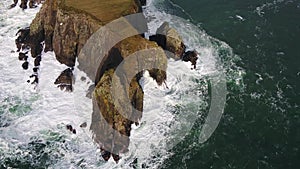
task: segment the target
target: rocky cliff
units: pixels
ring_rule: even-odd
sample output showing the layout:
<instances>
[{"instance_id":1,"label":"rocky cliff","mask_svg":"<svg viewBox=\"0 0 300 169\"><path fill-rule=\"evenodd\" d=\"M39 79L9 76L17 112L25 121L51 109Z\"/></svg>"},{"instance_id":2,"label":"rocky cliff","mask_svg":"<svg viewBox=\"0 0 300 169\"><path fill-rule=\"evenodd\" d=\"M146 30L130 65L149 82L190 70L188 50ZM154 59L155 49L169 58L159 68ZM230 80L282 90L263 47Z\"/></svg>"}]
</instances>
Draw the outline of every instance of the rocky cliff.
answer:
<instances>
[{"instance_id":1,"label":"rocky cliff","mask_svg":"<svg viewBox=\"0 0 300 169\"><path fill-rule=\"evenodd\" d=\"M126 38L118 43L106 52L102 53L104 59L99 65L95 65L95 62L91 62L92 58L97 58L99 54L91 50L88 55L83 55L79 60L81 69L86 72L90 77L95 76L95 88L93 101L94 109L92 120L91 129L94 135L94 139L101 149L103 158L107 161L112 156L117 162L119 158L119 154L127 151L132 123L137 124L142 115L143 107L143 92L139 82L141 73L137 72L130 79L126 79L126 74L116 76L121 85L118 89L118 96L119 100L127 100L132 107L124 112L116 106L111 94L112 78L118 65L127 57L138 51L145 49L154 49L156 54L153 58L148 58L142 62L134 62L128 67L124 67L124 72L130 72L132 68L148 65L150 74L157 80L158 84L162 84L166 78L166 73L165 73L167 62L165 55L164 51L154 42L149 41L140 36L144 32L138 31L134 31L135 27L129 26L129 32L134 32L132 37ZM18 32L19 36L16 42L19 51L30 49L32 57L39 61L35 70L37 76L39 63L42 59L41 52L54 51L57 59L60 63L73 67L80 52L90 37L101 27L114 20L127 15L142 12L141 1L137 0L112 0L108 1L100 0L46 0L32 22L29 28L22 29ZM72 91L72 68L64 71L62 73L55 82L59 87ZM20 8L26 9L28 2L22 0ZM105 45L106 41L111 38L104 39L104 36L100 36L101 44ZM130 19L125 19L124 23L131 26ZM116 33L113 27L108 35L112 35ZM137 27L147 27L147 25L141 25L139 23ZM125 114L135 117L128 118ZM154 66L159 69L149 69ZM29 3L36 3L36 1L29 1ZM13 2L16 6L17 1ZM19 54L22 56L26 53ZM97 75L93 75L95 71ZM126 83L123 85L125 79Z\"/></svg>"},{"instance_id":2,"label":"rocky cliff","mask_svg":"<svg viewBox=\"0 0 300 169\"><path fill-rule=\"evenodd\" d=\"M166 80L166 73L167 59L163 49L159 47L156 43L148 41L139 35L130 37L120 42L112 48L108 54L107 62L103 67L100 80L95 88L94 97L94 102L98 104L98 107L94 108L93 117L93 121L90 129L95 132L94 139L101 146L103 153L103 157L107 160L111 155L117 161L119 153L124 153L128 151L129 139L132 124L138 124L142 116L143 106L143 91L139 83L140 73L144 68L149 70L158 83L161 84ZM124 63L118 66L118 72L116 72L116 67L107 65L114 65L117 61ZM136 52L146 50L145 55ZM160 69L150 69L154 67L159 68ZM122 62L126 59L126 63Z\"/></svg>"},{"instance_id":3,"label":"rocky cliff","mask_svg":"<svg viewBox=\"0 0 300 169\"><path fill-rule=\"evenodd\" d=\"M139 12L141 12L140 4L133 0L127 0L123 1L117 0L112 0L107 3L104 3L108 1L101 1L91 0L87 1L65 0L48 0L43 5L40 11L30 26L30 36L35 40L30 44L31 48L32 56L36 56L36 49L42 41L45 41L45 52L54 50L58 61L69 66L74 66L76 57L78 56L79 52L91 35L95 32L102 26L111 21L120 17ZM94 4L92 8L90 4Z\"/></svg>"},{"instance_id":4,"label":"rocky cliff","mask_svg":"<svg viewBox=\"0 0 300 169\"><path fill-rule=\"evenodd\" d=\"M90 128L93 134L93 138L100 148L102 152L102 156L106 161L112 156L116 162L120 159L119 154L124 153L128 150L130 132L133 124L137 125L142 116L144 94L139 82L143 72L148 69L150 76L157 81L158 85L162 85L166 81L167 57L164 49L172 53L171 57L185 61L191 61L195 66L197 58L197 53L192 51L185 53L185 46L182 39L176 30L169 27L168 23L165 23L158 29L157 34L150 37L151 42L142 36L147 30L147 24L142 13L133 17L121 17L139 13L143 10L141 6L146 4L146 0L112 0L108 1L102 0L46 0L38 13L29 28L22 29L18 32L19 36L15 41L19 51L30 49L32 57L35 58L35 66L33 75L36 79L34 83L38 83L38 70L42 58L41 54L43 50L46 52L54 50L57 60L61 63L71 67L63 71L54 83L60 88L69 91L73 90L72 84L74 80L72 71L77 58L79 63L79 69L83 70L95 83L95 89L93 93L93 107L92 122ZM19 59L25 60L23 68L28 68L27 53L20 52ZM24 10L29 0L21 0L21 6ZM28 5L39 3L42 1L34 0L30 0ZM14 6L19 2L16 0Z\"/></svg>"}]
</instances>

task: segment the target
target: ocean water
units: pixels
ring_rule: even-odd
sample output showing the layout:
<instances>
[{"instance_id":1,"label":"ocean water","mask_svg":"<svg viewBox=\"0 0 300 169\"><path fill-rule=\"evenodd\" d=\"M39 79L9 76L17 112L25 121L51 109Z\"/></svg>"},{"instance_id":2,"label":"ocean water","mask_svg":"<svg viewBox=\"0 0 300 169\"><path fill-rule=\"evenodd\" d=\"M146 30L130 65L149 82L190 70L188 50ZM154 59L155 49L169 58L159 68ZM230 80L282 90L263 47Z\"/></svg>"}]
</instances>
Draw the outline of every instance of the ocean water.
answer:
<instances>
[{"instance_id":1,"label":"ocean water","mask_svg":"<svg viewBox=\"0 0 300 169\"><path fill-rule=\"evenodd\" d=\"M205 30L209 35L227 43L232 49L234 53L240 57L241 61L236 64L246 72L243 78L244 86L243 91L229 90L226 108L220 123L213 136L204 144L196 148L189 149L189 138L182 145L177 147L175 155L165 162L165 168L243 168L257 168L276 169L287 168L292 169L299 168L299 159L300 155L299 148L300 138L299 131L300 123L299 114L300 92L299 88L300 80L300 51L299 47L300 41L300 0L245 0L241 1L235 0L217 0L213 1L203 0L190 0L186 1L172 0L172 2L166 2L162 8L173 9L169 11L185 17Z\"/></svg>"},{"instance_id":2,"label":"ocean water","mask_svg":"<svg viewBox=\"0 0 300 169\"><path fill-rule=\"evenodd\" d=\"M36 87L26 82L31 74L32 60L30 60L30 70L23 71L14 44L15 34L18 29L28 26L39 9L30 9L23 11L18 8L8 10L7 6L11 4L11 0L2 0L0 4L0 145L0 168L123 168L254 168L297 168L299 155L299 90L296 86L299 81L299 48L296 47L300 37L300 1L217 1L213 2L192 0L186 1L150 0L143 11L149 22L149 32L153 34L158 27L166 20L179 31L188 47L200 52L196 70L191 70L191 64L169 59L167 84L169 88L157 86L146 72L141 80L145 93L143 117L139 126L133 129L128 153L124 154L118 164L113 161L105 162L101 159L99 150L91 138L91 134L88 128L80 128L79 125L85 121L90 126L92 106L91 100L85 97L89 87L92 83L90 79L80 80L87 75L75 67L74 93L60 91L54 84L55 79L67 67L56 62L54 53L50 52L43 54L39 75L40 83ZM199 137L210 107L211 78L224 73L227 85L227 96L226 107L218 128L207 142L200 144ZM74 135L65 129L65 124L70 124L76 128L78 134ZM170 15L177 15L183 19L175 19ZM137 159L137 164L132 164Z\"/></svg>"}]
</instances>

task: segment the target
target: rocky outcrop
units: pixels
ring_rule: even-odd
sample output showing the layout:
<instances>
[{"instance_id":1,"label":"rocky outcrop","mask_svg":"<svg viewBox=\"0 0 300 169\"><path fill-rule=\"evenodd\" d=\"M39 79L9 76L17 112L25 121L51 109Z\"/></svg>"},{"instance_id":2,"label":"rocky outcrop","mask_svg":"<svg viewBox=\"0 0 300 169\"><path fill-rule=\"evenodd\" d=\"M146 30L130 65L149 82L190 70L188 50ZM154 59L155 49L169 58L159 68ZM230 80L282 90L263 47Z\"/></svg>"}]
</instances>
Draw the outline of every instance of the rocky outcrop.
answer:
<instances>
[{"instance_id":1,"label":"rocky outcrop","mask_svg":"<svg viewBox=\"0 0 300 169\"><path fill-rule=\"evenodd\" d=\"M118 0L106 1L98 1L94 0L84 1L60 0L46 0L43 5L32 22L29 28L19 30L18 34L19 36L16 40L16 44L18 48L18 51L23 50L28 50L30 47L31 54L33 58L40 58L42 51L54 51L57 59L60 63L65 64L70 67L75 66L75 61L81 49L93 33L106 23L122 16L138 12L140 12L141 8L139 1L131 0L124 2L119 2ZM41 59L36 59L34 65L38 66ZM28 2L22 1L21 4L25 5ZM97 4L91 8L91 4ZM35 73L37 73L37 68L35 67ZM15 1L16 4L19 1ZM90 1L96 1L94 3ZM39 1L34 1L38 3Z\"/></svg>"},{"instance_id":2,"label":"rocky outcrop","mask_svg":"<svg viewBox=\"0 0 300 169\"><path fill-rule=\"evenodd\" d=\"M39 51L41 42L45 40L45 52L54 50L58 61L71 67L75 65L75 61L81 49L92 34L102 26L107 23L122 16L139 12L141 12L141 9L138 3L133 0L121 3L117 0L107 1L96 1L95 0L85 1L57 0L48 0L43 5L30 26L30 44L32 56L35 57ZM95 1L94 5L94 7L90 8L91 1ZM112 5L114 9L111 9Z\"/></svg>"},{"instance_id":3,"label":"rocky outcrop","mask_svg":"<svg viewBox=\"0 0 300 169\"><path fill-rule=\"evenodd\" d=\"M156 35L153 35L148 38L152 41L158 42L156 43L164 49L172 53L173 55L168 56L171 57L175 59L176 60L180 60L185 51L186 47L183 42L182 38L176 30L176 29L170 27L168 23L166 22L164 22L157 30Z\"/></svg>"},{"instance_id":4,"label":"rocky outcrop","mask_svg":"<svg viewBox=\"0 0 300 169\"><path fill-rule=\"evenodd\" d=\"M119 154L128 151L129 139L132 124L137 124L142 116L143 106L143 90L139 84L139 80L143 71L148 70L151 76L156 80L159 85L163 84L166 79L167 58L163 49L154 42L148 40L139 35L144 33L139 30L140 27L144 31L145 23L139 22L134 27L131 21L135 22L137 20L123 19L120 24L126 28L119 33L117 27L109 27L109 33L105 36L101 34L97 39L96 43L100 45L100 53L93 48L89 48L87 53L81 52L88 39L100 28L110 22L122 16L136 13L142 10L141 6L146 1L134 0L121 1L117 0L106 1L92 0L84 1L62 0L46 0L28 29L21 30L16 43L19 49L26 49L30 48L31 54L35 59L34 75L35 79L33 83L38 83L38 78L37 71L42 59L41 52L54 51L59 62L65 64L69 67L73 67L80 52L87 54L79 57L79 68L86 72L89 77L94 76L96 86L93 96L93 111L91 127L94 139L101 149L103 158L107 160L112 156L116 162L120 159ZM68 68L54 81L60 88L72 91L72 84L73 78L72 68ZM120 39L110 42L115 45L107 51L101 49L115 36ZM111 90L113 85L117 85L117 90L118 98L116 103L113 99L113 95ZM118 66L127 59L130 60L123 65L120 71ZM100 54L103 61L99 63L93 62L98 59ZM132 106L126 107L119 106L128 102ZM146 51L144 53L135 54L140 51Z\"/></svg>"},{"instance_id":5,"label":"rocky outcrop","mask_svg":"<svg viewBox=\"0 0 300 169\"><path fill-rule=\"evenodd\" d=\"M192 65L194 69L196 69L196 65L198 58L198 54L196 50L190 51L184 51L186 50L186 46L183 42L182 38L177 31L173 28L171 28L167 22L164 22L157 30L156 34L149 37L149 40L154 41L165 50L167 50L166 54L167 54L169 58L173 58L176 60L180 60L187 62L191 62Z\"/></svg>"},{"instance_id":6,"label":"rocky outcrop","mask_svg":"<svg viewBox=\"0 0 300 169\"><path fill-rule=\"evenodd\" d=\"M124 99L125 100L130 99L132 104L137 111L130 109L125 112L120 112L114 103L113 98L111 91L112 80L114 73L114 69L110 69L105 72L96 87L94 94L94 98L95 98L100 109L101 115L99 115L99 112L94 111L92 119L91 129L94 133L94 140L100 145L102 150L105 152L103 157L107 160L109 159L108 152L115 155L119 155L120 153L124 153L128 151L130 131L131 131L131 126L134 122L124 117L124 113L125 114L133 118L138 118L135 120L139 120L143 114L135 114L143 111L143 92L136 78L132 79L129 88L129 95L123 90L119 90L124 92L117 94L120 100Z\"/></svg>"},{"instance_id":7,"label":"rocky outcrop","mask_svg":"<svg viewBox=\"0 0 300 169\"><path fill-rule=\"evenodd\" d=\"M98 77L95 78L101 77L104 72L105 71L112 68L115 68L127 57L136 52L148 49L155 49L154 54L150 57L141 59L137 62L132 61L128 67L124 72L128 72L132 71L137 70L141 67L150 67L153 69L149 69L150 74L157 82L160 86L166 79L166 73L167 63L166 56L164 52L157 44L146 39L138 35L125 39L118 43L111 49L107 55L105 62L100 68L97 72L98 72Z\"/></svg>"},{"instance_id":8,"label":"rocky outcrop","mask_svg":"<svg viewBox=\"0 0 300 169\"><path fill-rule=\"evenodd\" d=\"M99 105L100 111L94 110L92 117L91 129L94 134L94 138L103 151L103 158L107 160L112 156L115 160L119 158L119 153L124 153L128 151L129 139L132 124L137 124L142 116L143 106L143 92L141 87L138 82L140 77L140 70L149 68L149 70L158 83L158 84L162 84L166 79L167 58L162 48L161 48L155 43L149 41L138 35L126 39L120 42L112 48L108 54L108 58L99 73L101 73L101 77L95 89L94 96L95 102ZM147 50L144 54L136 53L143 50ZM116 91L111 87L116 84L119 84L115 87ZM117 96L117 102L112 98ZM160 68L158 69L150 69L153 67ZM133 106L123 106L128 104ZM115 71L119 68L119 72ZM115 76L115 82L113 80ZM129 103L125 102L129 100Z\"/></svg>"}]
</instances>

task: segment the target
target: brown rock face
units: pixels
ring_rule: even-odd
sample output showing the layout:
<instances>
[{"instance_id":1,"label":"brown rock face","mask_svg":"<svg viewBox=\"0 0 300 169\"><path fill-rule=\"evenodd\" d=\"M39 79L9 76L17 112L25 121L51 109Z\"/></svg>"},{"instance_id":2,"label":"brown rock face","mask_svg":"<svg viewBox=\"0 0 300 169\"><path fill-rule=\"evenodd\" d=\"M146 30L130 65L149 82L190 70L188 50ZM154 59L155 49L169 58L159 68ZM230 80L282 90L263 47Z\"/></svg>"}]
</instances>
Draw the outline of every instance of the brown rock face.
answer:
<instances>
[{"instance_id":1,"label":"brown rock face","mask_svg":"<svg viewBox=\"0 0 300 169\"><path fill-rule=\"evenodd\" d=\"M40 54L43 49L43 46L40 46L41 42L45 41L45 49L44 47L45 52L46 52L53 49L52 45L53 33L54 28L56 23L56 19L55 19L57 11L57 0L53 0L51 1L46 1L43 5L41 9L37 14L35 18L32 22L30 26L30 41L31 53L33 57L35 57Z\"/></svg>"},{"instance_id":2,"label":"brown rock face","mask_svg":"<svg viewBox=\"0 0 300 169\"><path fill-rule=\"evenodd\" d=\"M93 96L93 111L91 127L94 139L99 145L101 149L103 158L107 160L112 156L116 162L120 159L119 154L128 151L129 139L132 123L137 124L142 116L143 106L143 92L141 87L138 82L142 71L149 70L151 76L161 85L166 79L167 58L163 49L154 42L149 41L138 34L144 33L136 29L143 29L145 25L138 24L134 26L131 24L137 20L124 19L124 17L118 25L126 28L119 32L118 27L109 27L110 32L105 35L101 33L96 39L95 43L100 45L98 49L92 48L88 48L84 55L78 57L79 67L95 80L96 87ZM122 16L141 12L141 5L146 1L134 0L84 0L80 1L70 0L47 0L31 24L29 29L22 30L16 42L18 48L25 48L30 47L32 56L35 58L36 72L40 63L42 50L46 51L54 51L59 62L67 65L73 68L77 57L89 38L101 27ZM71 69L65 69L55 82L60 88L72 89L73 74ZM168 38L166 46L171 49L170 44L177 45L177 41L170 41ZM107 47L107 41L115 45L106 50L102 49ZM98 59L100 54L103 58L99 64L94 62ZM119 66L125 59L126 63L119 70ZM36 80L38 84L38 76L35 73ZM145 54L138 52L146 50ZM41 45L44 40L46 46ZM116 102L114 99L116 95L118 96ZM176 47L175 52L179 53Z\"/></svg>"},{"instance_id":3,"label":"brown rock face","mask_svg":"<svg viewBox=\"0 0 300 169\"><path fill-rule=\"evenodd\" d=\"M33 21L30 27L30 44L32 56L36 56L41 42L45 40L45 52L54 50L58 61L71 67L75 65L75 61L81 49L93 33L103 25L113 20L123 16L139 12L141 12L140 6L133 0L128 0L124 1L118 0L105 1L91 0L82 1L62 0L50 0L45 2Z\"/></svg>"},{"instance_id":4,"label":"brown rock face","mask_svg":"<svg viewBox=\"0 0 300 169\"><path fill-rule=\"evenodd\" d=\"M123 92L118 94L118 99L122 100L126 100L129 98L134 108L138 110L137 112L131 108L125 112L121 112L115 105L112 97L111 88L112 78L114 74L114 69L109 69L111 70L106 71L97 85L94 93L94 97L100 109L101 115L94 110L92 119L91 129L95 135L94 136L95 141L100 145L103 150L111 152L113 154L117 155L120 153L125 153L128 149L131 125L135 122L124 117L124 113L125 114L133 119L138 120L141 118L142 114L140 113L143 109L143 93L142 89L138 83L136 78L132 79L129 88L129 94L122 90Z\"/></svg>"},{"instance_id":5,"label":"brown rock face","mask_svg":"<svg viewBox=\"0 0 300 169\"><path fill-rule=\"evenodd\" d=\"M167 22L165 22L159 27L156 33L156 35L150 36L150 40L153 41L157 42L159 46L161 46L163 49L175 54L168 56L173 58L176 60L180 60L185 51L186 47L183 42L182 38L177 31L173 28L171 28Z\"/></svg>"},{"instance_id":6,"label":"brown rock face","mask_svg":"<svg viewBox=\"0 0 300 169\"><path fill-rule=\"evenodd\" d=\"M84 45L90 36L100 27L100 23L93 19L89 16L84 14L76 13L75 12L71 15L65 14L62 10L58 10L56 17L56 24L54 28L54 32L49 33L49 35L53 35L53 47L56 57L58 61L69 66L74 66L76 58L78 55L81 49Z\"/></svg>"},{"instance_id":7,"label":"brown rock face","mask_svg":"<svg viewBox=\"0 0 300 169\"><path fill-rule=\"evenodd\" d=\"M155 43L147 40L138 35L126 39L120 42L112 48L108 54L106 61L99 71L100 80L97 84L93 97L94 101L98 106L94 108L92 119L91 129L94 134L94 140L100 145L103 152L103 157L106 161L112 155L115 160L119 158L119 153L124 153L128 151L129 139L132 123L138 124L138 123L142 116L143 106L143 92L141 87L138 82L139 78L139 72L143 70L150 70L160 85L166 78L167 58L163 50ZM153 71L152 67L159 68ZM138 53L145 50L145 53Z\"/></svg>"},{"instance_id":8,"label":"brown rock face","mask_svg":"<svg viewBox=\"0 0 300 169\"><path fill-rule=\"evenodd\" d=\"M155 50L152 56L144 57L146 58L141 59L137 62L138 58L129 60L127 63L129 63L129 65L124 72L129 72L132 74L140 73L131 71L137 70L141 67L148 68L152 69L147 69L150 73L151 77L153 77L157 82L160 86L166 79L166 75L167 61L166 56L164 52L156 43L149 41L142 37L138 35L128 38L127 38L120 42L111 49L108 54L107 58L104 63L98 71L98 75L97 75L96 79L102 76L103 72L108 69L115 68L125 59L136 52L148 49L155 49ZM97 79L96 81L97 84Z\"/></svg>"}]
</instances>

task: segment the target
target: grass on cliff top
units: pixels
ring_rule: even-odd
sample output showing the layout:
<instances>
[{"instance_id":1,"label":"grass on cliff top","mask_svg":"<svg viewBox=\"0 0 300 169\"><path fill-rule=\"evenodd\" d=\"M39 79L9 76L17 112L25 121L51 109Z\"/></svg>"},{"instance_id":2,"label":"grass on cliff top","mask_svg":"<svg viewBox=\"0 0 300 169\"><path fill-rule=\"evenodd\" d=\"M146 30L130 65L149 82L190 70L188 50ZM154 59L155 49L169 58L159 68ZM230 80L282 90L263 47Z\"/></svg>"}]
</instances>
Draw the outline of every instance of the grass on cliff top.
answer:
<instances>
[{"instance_id":1,"label":"grass on cliff top","mask_svg":"<svg viewBox=\"0 0 300 169\"><path fill-rule=\"evenodd\" d=\"M65 0L65 4L67 7L71 7L77 9L82 10L88 13L105 23L109 22L118 18L132 13L137 6L136 5L134 0Z\"/></svg>"}]
</instances>

